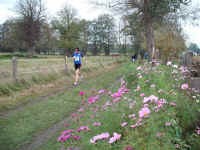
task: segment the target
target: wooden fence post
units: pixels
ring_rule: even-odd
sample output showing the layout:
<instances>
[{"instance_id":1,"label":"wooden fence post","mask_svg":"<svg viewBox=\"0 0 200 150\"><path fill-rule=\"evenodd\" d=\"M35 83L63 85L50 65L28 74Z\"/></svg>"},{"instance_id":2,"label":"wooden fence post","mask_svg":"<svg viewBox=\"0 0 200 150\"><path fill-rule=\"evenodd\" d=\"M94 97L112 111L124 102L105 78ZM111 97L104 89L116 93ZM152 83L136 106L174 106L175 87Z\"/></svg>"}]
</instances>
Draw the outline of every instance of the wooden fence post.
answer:
<instances>
[{"instance_id":1,"label":"wooden fence post","mask_svg":"<svg viewBox=\"0 0 200 150\"><path fill-rule=\"evenodd\" d=\"M13 79L16 83L17 81L17 59L18 58L14 57L12 59L12 71Z\"/></svg>"},{"instance_id":2,"label":"wooden fence post","mask_svg":"<svg viewBox=\"0 0 200 150\"><path fill-rule=\"evenodd\" d=\"M64 64L65 62L64 67L66 73L68 71L67 64L67 56L64 56Z\"/></svg>"}]
</instances>

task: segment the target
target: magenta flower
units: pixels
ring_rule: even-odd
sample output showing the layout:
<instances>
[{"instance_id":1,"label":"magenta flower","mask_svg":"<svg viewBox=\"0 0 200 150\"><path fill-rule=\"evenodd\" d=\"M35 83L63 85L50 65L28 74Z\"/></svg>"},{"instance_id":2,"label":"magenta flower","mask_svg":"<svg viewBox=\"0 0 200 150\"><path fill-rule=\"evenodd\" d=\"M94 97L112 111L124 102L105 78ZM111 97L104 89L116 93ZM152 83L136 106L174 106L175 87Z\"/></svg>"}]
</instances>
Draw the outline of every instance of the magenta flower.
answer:
<instances>
[{"instance_id":1,"label":"magenta flower","mask_svg":"<svg viewBox=\"0 0 200 150\"><path fill-rule=\"evenodd\" d=\"M73 135L72 138L77 141L78 139L79 141L81 137L76 135Z\"/></svg>"},{"instance_id":2,"label":"magenta flower","mask_svg":"<svg viewBox=\"0 0 200 150\"><path fill-rule=\"evenodd\" d=\"M98 99L99 101L99 95L95 95L97 96L93 96L88 99L88 103L91 104L95 103Z\"/></svg>"},{"instance_id":3,"label":"magenta flower","mask_svg":"<svg viewBox=\"0 0 200 150\"><path fill-rule=\"evenodd\" d=\"M91 143L95 144L96 142L96 141L100 140L107 139L111 136L110 135L107 131L106 133L102 133L98 135L97 135L90 139L90 143Z\"/></svg>"},{"instance_id":4,"label":"magenta flower","mask_svg":"<svg viewBox=\"0 0 200 150\"><path fill-rule=\"evenodd\" d=\"M86 94L82 91L80 91L79 94L80 96L84 96Z\"/></svg>"},{"instance_id":5,"label":"magenta flower","mask_svg":"<svg viewBox=\"0 0 200 150\"><path fill-rule=\"evenodd\" d=\"M181 89L185 90L189 88L189 85L186 83L185 83L181 85Z\"/></svg>"},{"instance_id":6,"label":"magenta flower","mask_svg":"<svg viewBox=\"0 0 200 150\"><path fill-rule=\"evenodd\" d=\"M144 118L148 117L151 111L150 110L148 107L143 107L139 112L139 116L140 118Z\"/></svg>"},{"instance_id":7,"label":"magenta flower","mask_svg":"<svg viewBox=\"0 0 200 150\"><path fill-rule=\"evenodd\" d=\"M122 124L121 122L121 127L124 127L128 125L128 122L123 122Z\"/></svg>"},{"instance_id":8,"label":"magenta flower","mask_svg":"<svg viewBox=\"0 0 200 150\"><path fill-rule=\"evenodd\" d=\"M71 135L72 134L68 134L66 135L62 135L58 137L57 141L60 142L64 142L69 139L70 139Z\"/></svg>"},{"instance_id":9,"label":"magenta flower","mask_svg":"<svg viewBox=\"0 0 200 150\"><path fill-rule=\"evenodd\" d=\"M141 92L140 97L144 97L145 95L146 94L142 93Z\"/></svg>"},{"instance_id":10,"label":"magenta flower","mask_svg":"<svg viewBox=\"0 0 200 150\"><path fill-rule=\"evenodd\" d=\"M122 135L115 132L113 133L113 137L110 138L108 143L112 144L113 143L117 141L118 140L120 140L121 136Z\"/></svg>"},{"instance_id":11,"label":"magenta flower","mask_svg":"<svg viewBox=\"0 0 200 150\"><path fill-rule=\"evenodd\" d=\"M95 122L94 121L93 126L101 126L101 122Z\"/></svg>"},{"instance_id":12,"label":"magenta flower","mask_svg":"<svg viewBox=\"0 0 200 150\"><path fill-rule=\"evenodd\" d=\"M77 131L78 132L85 131L89 131L90 130L88 126L82 126L78 128Z\"/></svg>"},{"instance_id":13,"label":"magenta flower","mask_svg":"<svg viewBox=\"0 0 200 150\"><path fill-rule=\"evenodd\" d=\"M69 134L75 131L71 129L67 130L66 130L61 133L61 135L64 135Z\"/></svg>"},{"instance_id":14,"label":"magenta flower","mask_svg":"<svg viewBox=\"0 0 200 150\"><path fill-rule=\"evenodd\" d=\"M117 98L122 96L122 93L121 92L117 92L111 95L112 98Z\"/></svg>"}]
</instances>

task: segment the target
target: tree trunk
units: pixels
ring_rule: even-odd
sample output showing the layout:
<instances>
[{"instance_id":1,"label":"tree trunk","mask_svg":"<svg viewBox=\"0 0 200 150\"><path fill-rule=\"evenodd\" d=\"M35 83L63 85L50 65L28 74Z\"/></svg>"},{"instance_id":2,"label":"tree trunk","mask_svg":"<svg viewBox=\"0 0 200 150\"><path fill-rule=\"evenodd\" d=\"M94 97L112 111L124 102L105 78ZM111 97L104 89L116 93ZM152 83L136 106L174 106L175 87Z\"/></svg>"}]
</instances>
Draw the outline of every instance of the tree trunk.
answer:
<instances>
[{"instance_id":1,"label":"tree trunk","mask_svg":"<svg viewBox=\"0 0 200 150\"><path fill-rule=\"evenodd\" d=\"M28 50L28 55L29 57L33 57L35 53L35 49L33 45L32 47L29 47Z\"/></svg>"},{"instance_id":2,"label":"tree trunk","mask_svg":"<svg viewBox=\"0 0 200 150\"><path fill-rule=\"evenodd\" d=\"M146 43L147 51L149 52L150 62L152 59L156 59L155 56L155 43L154 38L153 23L152 18L149 11L149 5L150 1L148 0L144 0L144 21L145 31Z\"/></svg>"}]
</instances>

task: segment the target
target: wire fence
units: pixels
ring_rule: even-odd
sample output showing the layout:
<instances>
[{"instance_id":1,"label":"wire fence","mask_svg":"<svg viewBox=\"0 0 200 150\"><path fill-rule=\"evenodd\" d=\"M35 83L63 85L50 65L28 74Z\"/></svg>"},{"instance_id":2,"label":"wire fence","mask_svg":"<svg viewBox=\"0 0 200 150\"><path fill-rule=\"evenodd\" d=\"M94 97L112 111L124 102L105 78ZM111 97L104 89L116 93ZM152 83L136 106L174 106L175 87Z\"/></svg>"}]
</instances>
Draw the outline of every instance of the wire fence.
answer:
<instances>
[{"instance_id":1,"label":"wire fence","mask_svg":"<svg viewBox=\"0 0 200 150\"><path fill-rule=\"evenodd\" d=\"M28 79L35 75L46 74L56 73L60 73L63 71L72 71L74 68L73 64L73 60L70 56L70 58L61 58L63 57L58 58L54 58L28 59L23 59L14 57L10 60L4 60L0 61L0 83L11 82L16 81L22 79ZM113 63L119 60L123 60L121 56L116 57L108 56L91 56L89 57L84 57L82 61L82 68L91 68L95 67L108 65Z\"/></svg>"}]
</instances>

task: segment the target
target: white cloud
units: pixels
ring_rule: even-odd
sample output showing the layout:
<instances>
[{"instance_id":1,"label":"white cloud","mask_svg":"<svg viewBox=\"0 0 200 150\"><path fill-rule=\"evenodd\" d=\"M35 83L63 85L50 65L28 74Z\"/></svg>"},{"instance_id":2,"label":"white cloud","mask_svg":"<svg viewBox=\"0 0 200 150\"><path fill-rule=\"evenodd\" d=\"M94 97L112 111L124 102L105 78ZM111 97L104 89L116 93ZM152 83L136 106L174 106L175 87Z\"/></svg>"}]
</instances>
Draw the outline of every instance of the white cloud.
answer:
<instances>
[{"instance_id":1,"label":"white cloud","mask_svg":"<svg viewBox=\"0 0 200 150\"><path fill-rule=\"evenodd\" d=\"M95 18L97 18L98 15L104 13L110 13L109 11L102 7L103 8L99 8L95 7L96 6L89 1L91 0L74 0L70 1L62 0L56 0L56 2L51 0L45 0L45 4L47 8L48 14L51 16L55 16L57 12L61 9L66 5L69 4L73 7L78 11L78 16L81 18L88 19L86 20L91 20Z\"/></svg>"}]
</instances>

